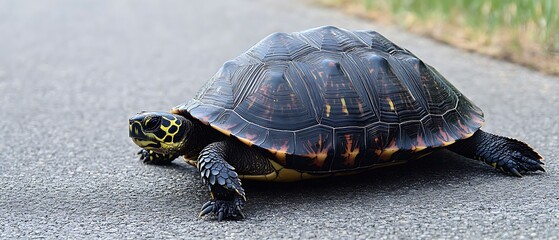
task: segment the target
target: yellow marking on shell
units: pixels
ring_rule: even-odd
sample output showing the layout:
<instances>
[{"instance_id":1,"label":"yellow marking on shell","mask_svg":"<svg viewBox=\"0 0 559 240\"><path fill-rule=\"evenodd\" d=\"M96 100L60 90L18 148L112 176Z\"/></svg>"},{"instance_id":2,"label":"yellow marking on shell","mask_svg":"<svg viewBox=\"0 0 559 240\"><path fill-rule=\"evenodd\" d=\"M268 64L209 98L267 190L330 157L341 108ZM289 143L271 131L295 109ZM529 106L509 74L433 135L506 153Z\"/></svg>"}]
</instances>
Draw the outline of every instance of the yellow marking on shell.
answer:
<instances>
[{"instance_id":1,"label":"yellow marking on shell","mask_svg":"<svg viewBox=\"0 0 559 240\"><path fill-rule=\"evenodd\" d=\"M418 145L416 146L412 146L412 149L411 150L415 152L418 152L423 150L427 148L426 146L422 145Z\"/></svg>"},{"instance_id":2,"label":"yellow marking on shell","mask_svg":"<svg viewBox=\"0 0 559 240\"><path fill-rule=\"evenodd\" d=\"M392 147L394 148L387 148L383 150L379 157L384 160L390 160L391 156L400 149L396 147Z\"/></svg>"},{"instance_id":3,"label":"yellow marking on shell","mask_svg":"<svg viewBox=\"0 0 559 240\"><path fill-rule=\"evenodd\" d=\"M465 134L463 137L463 139L469 138L474 135L475 132L473 132L471 133Z\"/></svg>"},{"instance_id":4,"label":"yellow marking on shell","mask_svg":"<svg viewBox=\"0 0 559 240\"><path fill-rule=\"evenodd\" d=\"M307 153L306 155L302 154L307 157L308 157L313 160L313 162L316 166L321 167L322 167L325 161L328 156L328 151L331 145L325 146L323 145L322 134L319 134L319 138L317 141L318 147L316 150L311 146L314 146L314 143L313 143L309 140L305 146Z\"/></svg>"},{"instance_id":5,"label":"yellow marking on shell","mask_svg":"<svg viewBox=\"0 0 559 240\"><path fill-rule=\"evenodd\" d=\"M316 165L321 167L324 163L328 155L326 151L327 150L325 150L318 152L316 155L316 157L314 162Z\"/></svg>"},{"instance_id":6,"label":"yellow marking on shell","mask_svg":"<svg viewBox=\"0 0 559 240\"><path fill-rule=\"evenodd\" d=\"M346 103L344 98L342 98L340 99L342 106L342 112L346 114L347 115L349 114Z\"/></svg>"},{"instance_id":7,"label":"yellow marking on shell","mask_svg":"<svg viewBox=\"0 0 559 240\"><path fill-rule=\"evenodd\" d=\"M237 137L240 141L249 146L251 146L255 143L254 142L246 138L238 137Z\"/></svg>"},{"instance_id":8,"label":"yellow marking on shell","mask_svg":"<svg viewBox=\"0 0 559 240\"><path fill-rule=\"evenodd\" d=\"M497 168L497 163L495 162L491 164L494 168Z\"/></svg>"},{"instance_id":9,"label":"yellow marking on shell","mask_svg":"<svg viewBox=\"0 0 559 240\"><path fill-rule=\"evenodd\" d=\"M448 146L456 142L455 141L454 139L453 141L448 141L444 142L443 140L442 145L443 146Z\"/></svg>"},{"instance_id":10,"label":"yellow marking on shell","mask_svg":"<svg viewBox=\"0 0 559 240\"><path fill-rule=\"evenodd\" d=\"M380 152L379 157L381 159L386 161L390 160L391 156L400 149L396 146L396 143L394 139L393 139L388 147L387 147ZM375 152L377 152L376 150Z\"/></svg>"},{"instance_id":11,"label":"yellow marking on shell","mask_svg":"<svg viewBox=\"0 0 559 240\"><path fill-rule=\"evenodd\" d=\"M345 158L344 163L349 166L353 166L355 163L355 159L356 157L359 153L359 149L357 148L354 150L350 150L350 152L347 152L343 154L344 158Z\"/></svg>"},{"instance_id":12,"label":"yellow marking on shell","mask_svg":"<svg viewBox=\"0 0 559 240\"><path fill-rule=\"evenodd\" d=\"M390 110L393 111L395 110L394 104L390 98L388 96L386 99L390 107Z\"/></svg>"},{"instance_id":13,"label":"yellow marking on shell","mask_svg":"<svg viewBox=\"0 0 559 240\"><path fill-rule=\"evenodd\" d=\"M222 133L227 136L230 136L231 134L230 130L220 128L214 125L212 125L212 127Z\"/></svg>"},{"instance_id":14,"label":"yellow marking on shell","mask_svg":"<svg viewBox=\"0 0 559 240\"><path fill-rule=\"evenodd\" d=\"M285 163L286 161L286 157L287 153L284 151L276 151L275 156L280 162Z\"/></svg>"},{"instance_id":15,"label":"yellow marking on shell","mask_svg":"<svg viewBox=\"0 0 559 240\"><path fill-rule=\"evenodd\" d=\"M283 145L279 148L276 148L276 146L272 146L270 150L270 151L276 158L279 161L283 164L287 163L286 162L286 159L287 151L289 147L287 141L285 141Z\"/></svg>"},{"instance_id":16,"label":"yellow marking on shell","mask_svg":"<svg viewBox=\"0 0 559 240\"><path fill-rule=\"evenodd\" d=\"M416 140L417 140L417 145L414 146L413 145L411 150L417 152L421 151L427 148L425 143L422 137L420 136L418 136Z\"/></svg>"},{"instance_id":17,"label":"yellow marking on shell","mask_svg":"<svg viewBox=\"0 0 559 240\"><path fill-rule=\"evenodd\" d=\"M345 137L346 142L345 151L342 155L344 158L344 164L348 166L353 166L355 163L355 159L356 157L359 153L359 148L353 145L353 140L351 136L352 135L346 134Z\"/></svg>"},{"instance_id":18,"label":"yellow marking on shell","mask_svg":"<svg viewBox=\"0 0 559 240\"><path fill-rule=\"evenodd\" d=\"M255 134L245 133L245 138L241 137L237 137L239 140L249 146L252 146L254 143L253 139L255 139L257 138L257 134Z\"/></svg>"},{"instance_id":19,"label":"yellow marking on shell","mask_svg":"<svg viewBox=\"0 0 559 240\"><path fill-rule=\"evenodd\" d=\"M441 141L441 146L447 146L453 144L455 141L448 133L442 130L443 129L439 127L439 129L440 137L437 137L438 140Z\"/></svg>"},{"instance_id":20,"label":"yellow marking on shell","mask_svg":"<svg viewBox=\"0 0 559 240\"><path fill-rule=\"evenodd\" d=\"M326 111L326 117L329 117L330 116L331 106L328 104L325 105Z\"/></svg>"}]
</instances>

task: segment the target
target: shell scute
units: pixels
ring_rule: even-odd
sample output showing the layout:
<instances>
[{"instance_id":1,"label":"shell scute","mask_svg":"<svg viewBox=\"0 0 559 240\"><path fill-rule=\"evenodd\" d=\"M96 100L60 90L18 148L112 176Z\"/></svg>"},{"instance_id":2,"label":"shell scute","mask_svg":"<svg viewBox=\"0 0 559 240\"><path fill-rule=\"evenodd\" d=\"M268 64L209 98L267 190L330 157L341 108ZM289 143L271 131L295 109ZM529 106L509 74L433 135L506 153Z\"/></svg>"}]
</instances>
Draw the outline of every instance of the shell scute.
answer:
<instances>
[{"instance_id":1,"label":"shell scute","mask_svg":"<svg viewBox=\"0 0 559 240\"><path fill-rule=\"evenodd\" d=\"M341 129L336 131L336 147L335 145L336 153L336 158L341 160L339 161L334 161L333 164L332 169L352 169L357 168L361 165L365 158L367 153L366 136L364 129Z\"/></svg>"},{"instance_id":2,"label":"shell scute","mask_svg":"<svg viewBox=\"0 0 559 240\"><path fill-rule=\"evenodd\" d=\"M315 126L305 130L297 132L295 139L296 143L295 148L294 158L288 158L287 165L289 166L293 166L297 169L312 171L323 171L325 172L330 171L335 155L334 150L335 150L334 141L335 136L332 129L324 126Z\"/></svg>"}]
</instances>

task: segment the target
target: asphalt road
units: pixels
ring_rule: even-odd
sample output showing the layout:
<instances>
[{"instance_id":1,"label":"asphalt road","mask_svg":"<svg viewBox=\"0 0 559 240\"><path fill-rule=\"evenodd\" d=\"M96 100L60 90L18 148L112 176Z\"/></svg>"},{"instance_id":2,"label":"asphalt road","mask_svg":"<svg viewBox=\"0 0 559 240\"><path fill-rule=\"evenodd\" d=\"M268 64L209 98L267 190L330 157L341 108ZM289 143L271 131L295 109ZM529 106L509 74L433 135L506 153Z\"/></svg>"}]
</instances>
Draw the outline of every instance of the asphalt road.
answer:
<instances>
[{"instance_id":1,"label":"asphalt road","mask_svg":"<svg viewBox=\"0 0 559 240\"><path fill-rule=\"evenodd\" d=\"M547 76L515 65L464 52L396 29L378 26L335 11L295 1L109 1L15 1L0 1L0 238L177 238L361 238L414 239L418 238L495 239L522 238L559 239L559 153L559 78ZM223 62L240 54L262 38L275 31L291 32L329 24L351 29L375 29L437 68L465 94L485 111L487 123L483 130L527 141L545 157L547 172L518 178L502 175L480 163L459 157L448 152L440 152L426 159L403 166L379 170L358 176L288 184L243 183L249 199L245 209L247 220L218 222L211 218L197 218L198 209L210 197L195 170L181 162L162 167L144 165L135 158L137 148L127 137L127 118L140 110L166 110L191 98L202 84L213 75Z\"/></svg>"}]
</instances>

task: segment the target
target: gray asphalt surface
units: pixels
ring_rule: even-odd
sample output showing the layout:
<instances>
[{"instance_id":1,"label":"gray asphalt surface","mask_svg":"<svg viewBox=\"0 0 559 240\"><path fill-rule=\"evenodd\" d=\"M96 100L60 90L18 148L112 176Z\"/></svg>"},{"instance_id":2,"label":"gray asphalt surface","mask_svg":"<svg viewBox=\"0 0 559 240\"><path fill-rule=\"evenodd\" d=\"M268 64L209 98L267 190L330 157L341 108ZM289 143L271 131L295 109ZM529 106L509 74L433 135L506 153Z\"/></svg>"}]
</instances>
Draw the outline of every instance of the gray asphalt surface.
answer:
<instances>
[{"instance_id":1,"label":"gray asphalt surface","mask_svg":"<svg viewBox=\"0 0 559 240\"><path fill-rule=\"evenodd\" d=\"M397 29L379 26L338 12L295 1L89 1L0 1L0 211L0 238L188 238L376 238L398 239L437 238L501 239L516 238L559 239L559 169L557 148L559 144L559 78L547 76L515 65L460 51ZM503 175L477 162L468 160L447 152L440 152L428 158L403 166L379 170L357 176L289 184L244 183L249 200L245 209L247 220L219 222L212 218L197 219L198 208L210 198L194 169L179 161L172 165L160 167L141 164L135 155L138 149L127 137L127 118L140 110L166 110L191 98L202 84L213 75L223 62L240 54L262 38L275 31L291 32L329 24L351 29L375 29L435 67L486 112L487 131L520 139L529 143L545 157L547 173L516 178Z\"/></svg>"}]
</instances>

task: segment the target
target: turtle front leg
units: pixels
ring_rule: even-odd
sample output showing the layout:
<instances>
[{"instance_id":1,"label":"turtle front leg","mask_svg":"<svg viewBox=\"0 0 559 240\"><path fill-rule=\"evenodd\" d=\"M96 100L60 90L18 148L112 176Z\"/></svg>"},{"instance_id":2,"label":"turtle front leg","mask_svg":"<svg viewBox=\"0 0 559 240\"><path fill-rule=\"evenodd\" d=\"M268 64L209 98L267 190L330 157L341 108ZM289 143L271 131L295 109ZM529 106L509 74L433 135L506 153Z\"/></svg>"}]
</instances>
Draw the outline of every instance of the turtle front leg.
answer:
<instances>
[{"instance_id":1,"label":"turtle front leg","mask_svg":"<svg viewBox=\"0 0 559 240\"><path fill-rule=\"evenodd\" d=\"M211 200L204 204L199 215L201 217L211 212L217 215L219 221L230 218L235 219L239 219L244 218L242 211L246 199L244 190L241 186L241 183L237 173L235 172L235 168L228 163L225 159L228 157L236 157L234 156L227 156L228 149L232 143L224 141L210 144L201 151L198 160L197 167L204 183L207 184L211 193Z\"/></svg>"},{"instance_id":2,"label":"turtle front leg","mask_svg":"<svg viewBox=\"0 0 559 240\"><path fill-rule=\"evenodd\" d=\"M147 164L160 165L165 165L170 163L179 156L177 155L167 154L163 154L157 153L151 150L148 150L142 149L137 153L140 157L140 160Z\"/></svg>"},{"instance_id":3,"label":"turtle front leg","mask_svg":"<svg viewBox=\"0 0 559 240\"><path fill-rule=\"evenodd\" d=\"M505 173L519 177L523 173L535 171L545 171L543 167L542 157L529 146L525 143L515 139L499 136L478 130L472 137L459 141L447 147L449 149L466 157L480 160Z\"/></svg>"}]
</instances>

